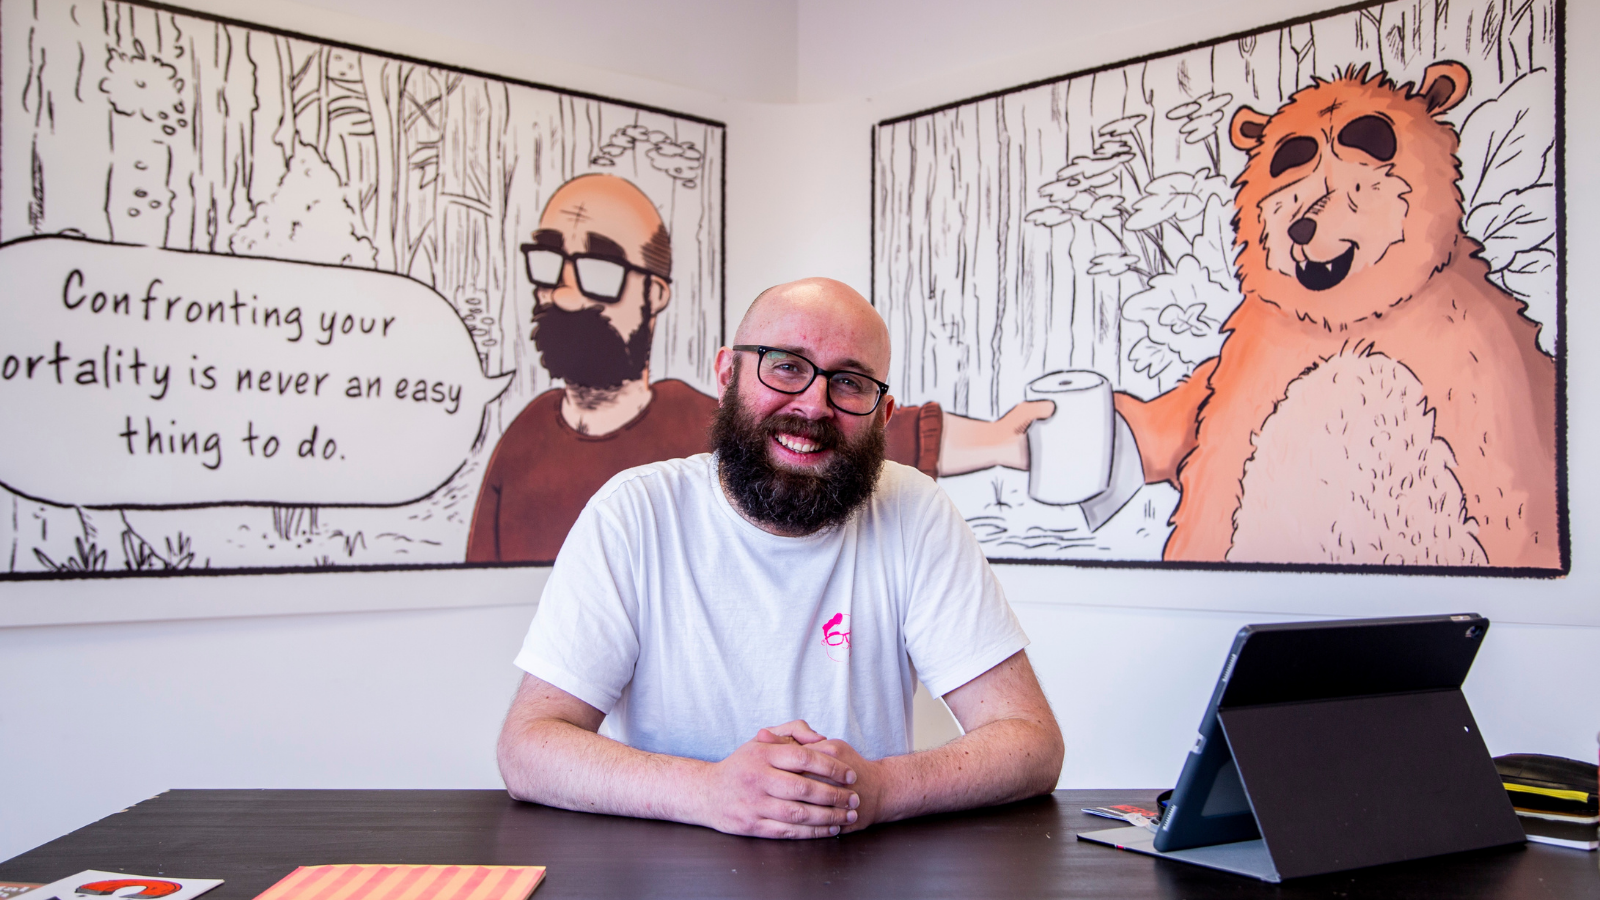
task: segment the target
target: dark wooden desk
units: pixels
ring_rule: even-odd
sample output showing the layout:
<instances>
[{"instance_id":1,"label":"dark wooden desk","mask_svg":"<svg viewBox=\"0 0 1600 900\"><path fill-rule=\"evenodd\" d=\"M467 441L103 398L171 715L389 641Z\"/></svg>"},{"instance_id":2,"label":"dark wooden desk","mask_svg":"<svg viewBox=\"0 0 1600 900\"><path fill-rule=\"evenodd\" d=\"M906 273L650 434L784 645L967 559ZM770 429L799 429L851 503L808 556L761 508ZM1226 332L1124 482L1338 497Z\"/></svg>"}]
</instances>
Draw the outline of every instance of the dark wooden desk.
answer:
<instances>
[{"instance_id":1,"label":"dark wooden desk","mask_svg":"<svg viewBox=\"0 0 1600 900\"><path fill-rule=\"evenodd\" d=\"M1277 886L1075 840L1072 833L1116 824L1079 813L1080 807L1153 797L1155 792L1066 791L1008 806L881 826L859 834L808 842L782 842L732 837L696 827L573 813L512 801L501 791L173 790L0 864L0 881L48 882L91 868L155 875L226 878L227 882L203 900L249 900L302 863L541 864L550 868L533 899L657 897L790 898L991 897L1176 898L1549 898L1559 900L1600 897L1595 854L1538 845L1512 847L1301 880Z\"/></svg>"}]
</instances>

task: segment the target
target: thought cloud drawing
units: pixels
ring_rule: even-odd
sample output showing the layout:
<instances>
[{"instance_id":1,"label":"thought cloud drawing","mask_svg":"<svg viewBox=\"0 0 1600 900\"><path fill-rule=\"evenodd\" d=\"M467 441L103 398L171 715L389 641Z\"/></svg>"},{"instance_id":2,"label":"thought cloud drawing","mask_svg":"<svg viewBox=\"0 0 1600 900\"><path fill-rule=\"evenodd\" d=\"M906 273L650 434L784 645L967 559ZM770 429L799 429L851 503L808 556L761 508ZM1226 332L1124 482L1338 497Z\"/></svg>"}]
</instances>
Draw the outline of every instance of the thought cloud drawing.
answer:
<instances>
[{"instance_id":1,"label":"thought cloud drawing","mask_svg":"<svg viewBox=\"0 0 1600 900\"><path fill-rule=\"evenodd\" d=\"M642 146L644 155L652 167L678 182L685 188L695 188L704 162L704 152L691 141L678 142L664 132L649 129L640 125L629 125L616 130L591 158L591 164L608 167L614 166L616 160L631 151L636 151Z\"/></svg>"}]
</instances>

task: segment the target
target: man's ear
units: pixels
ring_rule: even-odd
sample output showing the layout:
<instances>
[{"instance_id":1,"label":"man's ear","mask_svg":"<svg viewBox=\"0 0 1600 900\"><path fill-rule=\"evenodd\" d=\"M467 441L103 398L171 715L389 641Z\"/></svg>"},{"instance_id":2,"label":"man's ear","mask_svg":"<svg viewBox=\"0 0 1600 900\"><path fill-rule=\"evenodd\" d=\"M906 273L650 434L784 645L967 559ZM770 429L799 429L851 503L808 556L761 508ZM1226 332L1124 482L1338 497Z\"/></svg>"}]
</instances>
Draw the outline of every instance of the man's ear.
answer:
<instances>
[{"instance_id":1,"label":"man's ear","mask_svg":"<svg viewBox=\"0 0 1600 900\"><path fill-rule=\"evenodd\" d=\"M1256 111L1248 106L1241 106L1233 116L1230 126L1230 140L1237 149L1247 152L1256 148L1261 142L1267 124L1271 117Z\"/></svg>"},{"instance_id":2,"label":"man's ear","mask_svg":"<svg viewBox=\"0 0 1600 900\"><path fill-rule=\"evenodd\" d=\"M735 352L730 347L724 346L718 350L714 366L717 388L717 395L719 406L722 405L728 386L732 382L734 374L733 370L734 366Z\"/></svg>"},{"instance_id":3,"label":"man's ear","mask_svg":"<svg viewBox=\"0 0 1600 900\"><path fill-rule=\"evenodd\" d=\"M648 300L652 317L661 313L671 300L671 287L669 283L655 276L647 276L648 280L647 287Z\"/></svg>"},{"instance_id":4,"label":"man's ear","mask_svg":"<svg viewBox=\"0 0 1600 900\"><path fill-rule=\"evenodd\" d=\"M892 395L886 394L882 401L883 413L883 422L886 424L891 420L896 409L896 401Z\"/></svg>"},{"instance_id":5,"label":"man's ear","mask_svg":"<svg viewBox=\"0 0 1600 900\"><path fill-rule=\"evenodd\" d=\"M1470 85L1470 72L1465 66L1457 62L1447 60L1435 63L1426 68L1420 86L1412 96L1424 96L1429 115L1439 115L1458 105L1465 98Z\"/></svg>"}]
</instances>

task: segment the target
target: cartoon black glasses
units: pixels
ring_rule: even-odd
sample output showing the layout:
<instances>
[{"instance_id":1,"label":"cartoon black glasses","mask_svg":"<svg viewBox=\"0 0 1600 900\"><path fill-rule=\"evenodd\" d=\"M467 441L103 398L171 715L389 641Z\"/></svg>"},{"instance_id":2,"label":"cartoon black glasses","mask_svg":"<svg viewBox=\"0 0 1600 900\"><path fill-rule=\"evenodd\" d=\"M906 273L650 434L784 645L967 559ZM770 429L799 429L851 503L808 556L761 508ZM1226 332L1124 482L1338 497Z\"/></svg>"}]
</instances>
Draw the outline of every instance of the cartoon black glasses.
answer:
<instances>
[{"instance_id":1,"label":"cartoon black glasses","mask_svg":"<svg viewBox=\"0 0 1600 900\"><path fill-rule=\"evenodd\" d=\"M639 272L647 278L654 278L670 284L669 278L611 256L602 256L584 253L568 254L560 250L537 244L522 244L520 248L524 256L529 279L537 288L554 288L560 284L563 271L568 261L573 263L577 288L586 298L605 303L613 303L620 299L629 271Z\"/></svg>"},{"instance_id":2,"label":"cartoon black glasses","mask_svg":"<svg viewBox=\"0 0 1600 900\"><path fill-rule=\"evenodd\" d=\"M781 349L756 345L733 345L732 350L758 353L757 377L767 388L786 394L802 394L819 375L826 379L827 397L831 406L847 414L865 416L874 412L889 389L889 385L862 373L845 370L823 370L801 355Z\"/></svg>"}]
</instances>

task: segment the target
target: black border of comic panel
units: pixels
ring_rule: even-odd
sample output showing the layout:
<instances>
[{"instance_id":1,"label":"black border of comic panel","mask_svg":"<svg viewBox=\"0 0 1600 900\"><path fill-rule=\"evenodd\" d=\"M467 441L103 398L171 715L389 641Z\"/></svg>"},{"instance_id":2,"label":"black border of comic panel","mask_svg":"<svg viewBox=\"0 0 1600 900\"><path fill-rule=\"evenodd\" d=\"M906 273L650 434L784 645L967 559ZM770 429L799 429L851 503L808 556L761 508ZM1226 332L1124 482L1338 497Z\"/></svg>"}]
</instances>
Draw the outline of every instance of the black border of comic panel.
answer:
<instances>
[{"instance_id":1,"label":"black border of comic panel","mask_svg":"<svg viewBox=\"0 0 1600 900\"><path fill-rule=\"evenodd\" d=\"M86 3L2 0L5 19L27 21L0 38L11 52L0 110L0 164L9 176L0 195L1 254L11 251L7 294L52 290L66 308L180 321L187 309L177 287L161 302L144 279L164 265L264 273L289 300L228 303L233 326L282 329L300 361L316 337L317 304L344 298L358 313L334 318L325 342L388 336L390 316L412 316L411 341L351 358L399 360L385 374L447 358L467 373L453 394L444 380L400 391L399 378L328 379L344 397L408 400L406 418L368 411L348 414L370 460L411 452L436 465L403 476L404 487L361 487L378 479L325 476L297 488L247 475L217 497L168 476L96 475L82 497L64 497L70 477L30 475L83 459L71 445L21 458L3 477L10 558L0 580L201 576L549 566L555 552L493 558L459 552L478 523L479 493L500 449L525 412L584 377L626 379L688 401L697 415L714 405L712 363L726 332L726 123L704 117L145 0ZM56 382L122 390L142 372L152 389L160 360L105 342L70 355L58 338L112 333L103 326L55 334ZM217 367L168 359L160 394L224 385L261 337L215 337L216 330L182 348L217 355ZM164 438L144 410L126 417L126 452L222 464L222 452L176 425ZM289 404L322 381L265 369L245 380ZM61 399L21 399L5 416L56 424ZM569 375L556 374L549 355L567 345L606 348L605 367L565 352ZM327 427L310 435L311 459L344 460ZM61 328L57 312L13 314L32 332ZM129 284L94 294L92 264ZM556 260L563 280L545 285L534 257ZM426 425L419 409L466 413L443 426ZM66 189L44 190L53 164L72 175ZM219 390L202 414L231 414ZM210 299L187 321L212 323ZM542 328L561 338L541 348L535 336ZM249 455L267 446L251 429ZM555 295L581 297L570 310Z\"/></svg>"},{"instance_id":2,"label":"black border of comic panel","mask_svg":"<svg viewBox=\"0 0 1600 900\"><path fill-rule=\"evenodd\" d=\"M1100 474L1050 472L1030 458L1048 443L1031 444L1026 469L959 473L939 479L996 563L1124 568L1554 578L1571 573L1567 464L1565 157L1565 0L1380 2L1349 5L884 119L871 129L871 298L890 326L897 398L984 420L1017 413L1033 400L1053 398L1093 412L1089 438L1057 431L1057 445L1083 451ZM1456 93L1439 118L1471 158L1477 185L1447 230L1472 237L1481 219L1498 239L1491 168L1520 139L1539 153L1523 154L1516 188L1543 195L1540 211L1522 210L1521 222L1538 222L1516 267L1483 248L1469 256L1488 260L1493 295L1512 303L1519 367L1553 369L1553 525L1535 564L1496 565L1471 533L1458 553L1389 553L1370 538L1361 552L1323 536L1275 559L1272 533L1258 527L1260 555L1237 561L1193 526L1210 521L1212 535L1244 526L1220 515L1175 525L1184 467L1196 461L1197 437L1152 477L1135 462L1119 491L1117 467L1126 444L1139 444L1122 412L1125 393L1137 411L1219 357L1246 298L1235 235L1250 143L1234 136L1239 112L1257 130L1308 88L1386 73L1392 86L1419 85L1438 62L1486 73L1484 89ZM1247 467L1233 479L1235 456L1205 485L1222 487L1224 510L1242 506L1256 449L1234 450ZM1443 502L1445 522L1477 526L1459 486ZM1287 386L1247 436L1256 445L1290 396ZM1535 254L1541 261L1535 297L1519 279ZM1183 546L1206 552L1168 554L1175 527L1188 527ZM1434 435L1430 446L1447 454L1473 452ZM1426 399L1415 404L1431 426L1438 404ZM1331 369L1346 351L1305 359ZM1183 405L1178 421L1198 421L1202 406ZM1500 99L1531 98L1516 115ZM1260 246L1274 238L1258 213ZM1226 384L1203 403L1225 404ZM1528 109L1536 131L1517 132ZM1549 375L1528 380L1548 392ZM1048 418L1029 425L1030 440Z\"/></svg>"}]
</instances>

